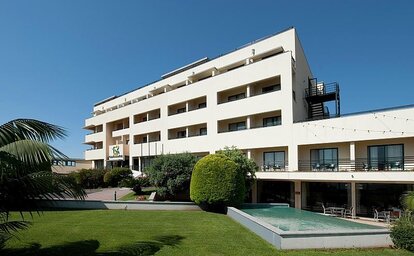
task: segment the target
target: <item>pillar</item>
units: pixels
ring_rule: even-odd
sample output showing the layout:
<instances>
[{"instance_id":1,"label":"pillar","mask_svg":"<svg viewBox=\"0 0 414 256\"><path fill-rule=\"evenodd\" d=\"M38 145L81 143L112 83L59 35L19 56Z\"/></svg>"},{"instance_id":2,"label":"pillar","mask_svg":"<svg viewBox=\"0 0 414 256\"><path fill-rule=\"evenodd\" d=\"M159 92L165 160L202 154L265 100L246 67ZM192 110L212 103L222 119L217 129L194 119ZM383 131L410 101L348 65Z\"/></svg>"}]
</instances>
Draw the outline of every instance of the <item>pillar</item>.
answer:
<instances>
[{"instance_id":1,"label":"pillar","mask_svg":"<svg viewBox=\"0 0 414 256\"><path fill-rule=\"evenodd\" d=\"M252 154L251 149L248 149L247 152L247 158L250 159L252 158Z\"/></svg>"},{"instance_id":2,"label":"pillar","mask_svg":"<svg viewBox=\"0 0 414 256\"><path fill-rule=\"evenodd\" d=\"M247 85L246 90L246 97L251 97L251 85L249 85L251 84Z\"/></svg>"},{"instance_id":3,"label":"pillar","mask_svg":"<svg viewBox=\"0 0 414 256\"><path fill-rule=\"evenodd\" d=\"M355 218L356 214L356 206L357 208L356 199L356 182L351 182L351 206L353 207L352 218Z\"/></svg>"},{"instance_id":4,"label":"pillar","mask_svg":"<svg viewBox=\"0 0 414 256\"><path fill-rule=\"evenodd\" d=\"M146 120L149 121L149 117L150 119L149 113L146 113Z\"/></svg>"},{"instance_id":5,"label":"pillar","mask_svg":"<svg viewBox=\"0 0 414 256\"><path fill-rule=\"evenodd\" d=\"M298 146L296 145L292 145L288 147L288 171L298 171Z\"/></svg>"},{"instance_id":6,"label":"pillar","mask_svg":"<svg viewBox=\"0 0 414 256\"><path fill-rule=\"evenodd\" d=\"M249 116L247 116L246 123L246 129L250 129L251 127L251 117Z\"/></svg>"},{"instance_id":7,"label":"pillar","mask_svg":"<svg viewBox=\"0 0 414 256\"><path fill-rule=\"evenodd\" d=\"M189 137L189 129L190 128L186 127L186 137Z\"/></svg>"},{"instance_id":8,"label":"pillar","mask_svg":"<svg viewBox=\"0 0 414 256\"><path fill-rule=\"evenodd\" d=\"M301 186L302 188L301 181L294 181L294 191L295 197L294 195L295 203L295 208L300 209L302 208L302 196L301 192L302 192Z\"/></svg>"},{"instance_id":9,"label":"pillar","mask_svg":"<svg viewBox=\"0 0 414 256\"><path fill-rule=\"evenodd\" d=\"M186 108L186 112L190 111L189 110L189 103L187 101L185 107Z\"/></svg>"},{"instance_id":10,"label":"pillar","mask_svg":"<svg viewBox=\"0 0 414 256\"><path fill-rule=\"evenodd\" d=\"M257 203L258 199L257 201L258 197L257 189L258 183L257 185L257 180L255 180L252 187L252 203Z\"/></svg>"},{"instance_id":11,"label":"pillar","mask_svg":"<svg viewBox=\"0 0 414 256\"><path fill-rule=\"evenodd\" d=\"M356 168L355 163L355 142L350 142L350 166L351 170L354 170L354 172Z\"/></svg>"}]
</instances>

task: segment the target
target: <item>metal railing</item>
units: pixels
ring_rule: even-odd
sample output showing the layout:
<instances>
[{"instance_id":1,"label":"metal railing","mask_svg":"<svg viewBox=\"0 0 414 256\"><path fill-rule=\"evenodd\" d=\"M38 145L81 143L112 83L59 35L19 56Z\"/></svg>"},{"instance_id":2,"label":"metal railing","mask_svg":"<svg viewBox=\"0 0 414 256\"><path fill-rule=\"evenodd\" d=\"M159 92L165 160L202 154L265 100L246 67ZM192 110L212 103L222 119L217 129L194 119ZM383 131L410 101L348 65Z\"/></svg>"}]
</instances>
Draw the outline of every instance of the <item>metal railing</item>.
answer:
<instances>
[{"instance_id":1,"label":"metal railing","mask_svg":"<svg viewBox=\"0 0 414 256\"><path fill-rule=\"evenodd\" d=\"M287 171L288 163L287 161L275 161L277 162L273 162L261 163L259 166L258 164L259 168L258 171L261 172L272 172Z\"/></svg>"},{"instance_id":2,"label":"metal railing","mask_svg":"<svg viewBox=\"0 0 414 256\"><path fill-rule=\"evenodd\" d=\"M376 171L414 171L414 156L406 156L404 157L398 157L380 158L382 159L374 158L357 158L354 160L346 159L342 159L326 161L304 160L299 160L298 165L299 171L328 172L358 172L365 171L363 172Z\"/></svg>"},{"instance_id":3,"label":"metal railing","mask_svg":"<svg viewBox=\"0 0 414 256\"><path fill-rule=\"evenodd\" d=\"M325 83L313 85L305 89L305 93L306 97L315 96L319 96L328 94L333 93L338 93L339 91L339 84L336 82L332 82L334 83L330 83L324 84Z\"/></svg>"}]
</instances>

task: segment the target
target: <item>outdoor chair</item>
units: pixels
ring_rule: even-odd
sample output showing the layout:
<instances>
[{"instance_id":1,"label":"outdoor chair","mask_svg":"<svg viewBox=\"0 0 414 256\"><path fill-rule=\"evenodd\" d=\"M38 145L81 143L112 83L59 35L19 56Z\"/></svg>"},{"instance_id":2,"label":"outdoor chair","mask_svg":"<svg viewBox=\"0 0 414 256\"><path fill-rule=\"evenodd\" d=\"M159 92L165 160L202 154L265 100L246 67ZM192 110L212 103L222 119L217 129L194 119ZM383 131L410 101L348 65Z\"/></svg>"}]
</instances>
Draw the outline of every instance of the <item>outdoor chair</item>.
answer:
<instances>
[{"instance_id":1,"label":"outdoor chair","mask_svg":"<svg viewBox=\"0 0 414 256\"><path fill-rule=\"evenodd\" d=\"M315 171L320 171L321 169L321 165L319 163L315 163L314 165L313 163L312 170Z\"/></svg>"},{"instance_id":2,"label":"outdoor chair","mask_svg":"<svg viewBox=\"0 0 414 256\"><path fill-rule=\"evenodd\" d=\"M363 163L362 165L362 169L365 171L370 171L371 169L371 165L370 167L367 163Z\"/></svg>"},{"instance_id":3,"label":"outdoor chair","mask_svg":"<svg viewBox=\"0 0 414 256\"><path fill-rule=\"evenodd\" d=\"M383 220L385 222L389 223L390 221L390 212L388 211L382 211L378 212L375 208L374 210L374 220L376 221Z\"/></svg>"},{"instance_id":4,"label":"outdoor chair","mask_svg":"<svg viewBox=\"0 0 414 256\"><path fill-rule=\"evenodd\" d=\"M326 215L333 215L333 214L332 210L325 207L323 203L321 204L323 209L323 214Z\"/></svg>"},{"instance_id":5,"label":"outdoor chair","mask_svg":"<svg viewBox=\"0 0 414 256\"><path fill-rule=\"evenodd\" d=\"M280 171L281 170L281 166L279 164L275 164L274 166L273 164L273 171Z\"/></svg>"},{"instance_id":6,"label":"outdoor chair","mask_svg":"<svg viewBox=\"0 0 414 256\"><path fill-rule=\"evenodd\" d=\"M334 171L336 170L336 164L330 163L332 164L327 164L326 167L327 170Z\"/></svg>"},{"instance_id":7,"label":"outdoor chair","mask_svg":"<svg viewBox=\"0 0 414 256\"><path fill-rule=\"evenodd\" d=\"M344 215L345 219L347 217L354 218L354 213L353 215L354 208L352 207L348 208L350 209L345 209L344 211Z\"/></svg>"}]
</instances>

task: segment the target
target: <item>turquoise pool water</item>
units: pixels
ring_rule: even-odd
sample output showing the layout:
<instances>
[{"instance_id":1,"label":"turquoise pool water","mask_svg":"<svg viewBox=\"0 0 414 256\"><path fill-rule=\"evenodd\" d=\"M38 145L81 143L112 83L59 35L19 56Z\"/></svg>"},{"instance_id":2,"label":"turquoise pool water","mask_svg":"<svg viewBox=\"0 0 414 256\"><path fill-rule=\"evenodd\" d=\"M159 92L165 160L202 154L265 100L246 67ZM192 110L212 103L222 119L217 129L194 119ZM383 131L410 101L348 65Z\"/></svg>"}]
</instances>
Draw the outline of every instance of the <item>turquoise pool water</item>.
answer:
<instances>
[{"instance_id":1,"label":"turquoise pool water","mask_svg":"<svg viewBox=\"0 0 414 256\"><path fill-rule=\"evenodd\" d=\"M293 208L286 206L265 205L263 206L258 205L256 206L247 206L240 210L248 214L284 231L352 231L364 229L382 229L379 227L357 223L333 217L311 212Z\"/></svg>"}]
</instances>

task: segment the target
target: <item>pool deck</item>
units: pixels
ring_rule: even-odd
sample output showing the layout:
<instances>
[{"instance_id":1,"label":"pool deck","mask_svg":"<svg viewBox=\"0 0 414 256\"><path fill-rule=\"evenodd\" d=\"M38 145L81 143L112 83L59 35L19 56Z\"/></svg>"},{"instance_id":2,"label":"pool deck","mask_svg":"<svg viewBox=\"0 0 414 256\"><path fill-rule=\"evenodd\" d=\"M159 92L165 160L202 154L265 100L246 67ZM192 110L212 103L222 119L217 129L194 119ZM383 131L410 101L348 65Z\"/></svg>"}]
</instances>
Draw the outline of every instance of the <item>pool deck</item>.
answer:
<instances>
[{"instance_id":1,"label":"pool deck","mask_svg":"<svg viewBox=\"0 0 414 256\"><path fill-rule=\"evenodd\" d=\"M358 223L365 224L369 225L376 226L389 229L391 226L391 224L384 222L380 221L376 221L372 218L362 217L358 217L354 219L350 218L339 218L342 219L355 222Z\"/></svg>"}]
</instances>

